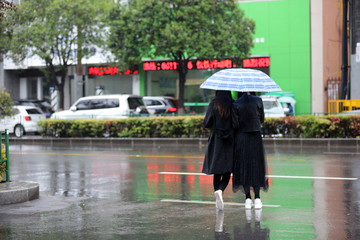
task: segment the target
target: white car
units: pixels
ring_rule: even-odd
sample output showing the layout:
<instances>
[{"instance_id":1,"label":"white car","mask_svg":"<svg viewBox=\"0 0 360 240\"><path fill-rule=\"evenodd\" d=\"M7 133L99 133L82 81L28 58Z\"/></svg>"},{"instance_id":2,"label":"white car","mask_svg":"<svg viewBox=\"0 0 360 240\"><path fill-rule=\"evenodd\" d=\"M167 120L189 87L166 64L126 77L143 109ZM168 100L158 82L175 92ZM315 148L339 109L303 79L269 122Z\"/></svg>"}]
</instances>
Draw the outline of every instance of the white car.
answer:
<instances>
[{"instance_id":1,"label":"white car","mask_svg":"<svg viewBox=\"0 0 360 240\"><path fill-rule=\"evenodd\" d=\"M14 133L16 137L20 137L25 134L30 133L36 133L39 131L39 127L37 123L40 120L45 120L46 116L40 108L32 106L14 106L14 115L9 117L7 116L0 119L0 130L3 131L8 128L10 134Z\"/></svg>"},{"instance_id":2,"label":"white car","mask_svg":"<svg viewBox=\"0 0 360 240\"><path fill-rule=\"evenodd\" d=\"M263 102L265 117L284 117L286 116L285 112L289 110L288 109L284 109L278 100L278 98L274 96L268 95L261 95L263 96L259 96L262 98Z\"/></svg>"},{"instance_id":3,"label":"white car","mask_svg":"<svg viewBox=\"0 0 360 240\"><path fill-rule=\"evenodd\" d=\"M51 114L51 119L87 119L91 118L96 119L127 118L131 116L150 116L144 104L141 96L124 94L118 94L114 95L103 95L83 97L79 99L71 106L69 110L62 111Z\"/></svg>"}]
</instances>

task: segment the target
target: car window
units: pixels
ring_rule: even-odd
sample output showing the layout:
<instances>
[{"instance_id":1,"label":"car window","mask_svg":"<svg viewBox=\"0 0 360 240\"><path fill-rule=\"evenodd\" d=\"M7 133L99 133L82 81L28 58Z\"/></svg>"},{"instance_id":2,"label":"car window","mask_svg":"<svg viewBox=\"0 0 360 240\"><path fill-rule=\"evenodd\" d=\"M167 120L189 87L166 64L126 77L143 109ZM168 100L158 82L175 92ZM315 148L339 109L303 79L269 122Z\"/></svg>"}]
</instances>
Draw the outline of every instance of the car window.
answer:
<instances>
[{"instance_id":1,"label":"car window","mask_svg":"<svg viewBox=\"0 0 360 240\"><path fill-rule=\"evenodd\" d=\"M177 108L177 107L176 103L172 100L170 99L166 99L167 103L172 107Z\"/></svg>"},{"instance_id":2,"label":"car window","mask_svg":"<svg viewBox=\"0 0 360 240\"><path fill-rule=\"evenodd\" d=\"M114 108L119 107L119 99L114 98L112 99L92 99L91 102L91 109L97 109L110 108Z\"/></svg>"},{"instance_id":3,"label":"car window","mask_svg":"<svg viewBox=\"0 0 360 240\"><path fill-rule=\"evenodd\" d=\"M91 109L91 104L90 100L81 100L83 101L79 101L76 105L77 110L86 110Z\"/></svg>"},{"instance_id":4,"label":"car window","mask_svg":"<svg viewBox=\"0 0 360 240\"><path fill-rule=\"evenodd\" d=\"M106 99L94 99L90 100L90 105L91 105L90 109L98 109L107 108L105 107L106 103Z\"/></svg>"},{"instance_id":5,"label":"car window","mask_svg":"<svg viewBox=\"0 0 360 240\"><path fill-rule=\"evenodd\" d=\"M120 106L119 101L119 99L115 98L111 98L109 99L105 99L107 100L106 104L107 108L116 108Z\"/></svg>"},{"instance_id":6,"label":"car window","mask_svg":"<svg viewBox=\"0 0 360 240\"><path fill-rule=\"evenodd\" d=\"M277 102L275 101L263 101L264 109L270 109L278 107Z\"/></svg>"},{"instance_id":7,"label":"car window","mask_svg":"<svg viewBox=\"0 0 360 240\"><path fill-rule=\"evenodd\" d=\"M37 109L26 109L26 112L29 114L43 114Z\"/></svg>"},{"instance_id":8,"label":"car window","mask_svg":"<svg viewBox=\"0 0 360 240\"><path fill-rule=\"evenodd\" d=\"M133 97L129 97L128 100L128 104L130 109L134 110L135 109L139 106L144 106L143 100L141 98Z\"/></svg>"},{"instance_id":9,"label":"car window","mask_svg":"<svg viewBox=\"0 0 360 240\"><path fill-rule=\"evenodd\" d=\"M163 105L160 101L156 100L144 100L144 102L145 102L147 106L152 106Z\"/></svg>"}]
</instances>

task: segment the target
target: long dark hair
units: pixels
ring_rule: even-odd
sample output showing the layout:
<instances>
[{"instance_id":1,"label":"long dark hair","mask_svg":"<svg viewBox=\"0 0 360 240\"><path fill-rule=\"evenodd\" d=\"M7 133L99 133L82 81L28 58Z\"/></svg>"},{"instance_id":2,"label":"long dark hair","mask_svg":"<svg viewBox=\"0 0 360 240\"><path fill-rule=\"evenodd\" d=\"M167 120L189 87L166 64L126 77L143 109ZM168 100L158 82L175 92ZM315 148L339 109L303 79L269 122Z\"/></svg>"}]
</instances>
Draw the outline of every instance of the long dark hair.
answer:
<instances>
[{"instance_id":1,"label":"long dark hair","mask_svg":"<svg viewBox=\"0 0 360 240\"><path fill-rule=\"evenodd\" d=\"M233 100L232 99L231 92L229 91L217 90L216 93L214 110L217 111L222 118L227 118L229 117L231 113L231 109Z\"/></svg>"}]
</instances>

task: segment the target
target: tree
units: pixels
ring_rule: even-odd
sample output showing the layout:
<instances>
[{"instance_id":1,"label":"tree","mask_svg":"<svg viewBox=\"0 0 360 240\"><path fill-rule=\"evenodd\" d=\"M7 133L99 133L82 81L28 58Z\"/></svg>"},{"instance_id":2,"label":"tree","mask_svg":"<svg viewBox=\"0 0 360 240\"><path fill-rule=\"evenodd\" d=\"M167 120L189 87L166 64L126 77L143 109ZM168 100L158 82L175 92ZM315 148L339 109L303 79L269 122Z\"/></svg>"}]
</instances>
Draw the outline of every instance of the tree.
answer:
<instances>
[{"instance_id":1,"label":"tree","mask_svg":"<svg viewBox=\"0 0 360 240\"><path fill-rule=\"evenodd\" d=\"M117 61L121 62L123 68L128 68L133 64L140 63L143 58L156 58L160 56L176 61L179 80L179 107L183 110L184 98L184 90L189 61L194 58L215 58L231 57L237 63L248 55L250 49L253 45L252 40L255 25L253 20L245 17L243 12L233 0L131 0L126 4L119 4L118 8L114 10L110 16L110 23L109 46Z\"/></svg>"},{"instance_id":2,"label":"tree","mask_svg":"<svg viewBox=\"0 0 360 240\"><path fill-rule=\"evenodd\" d=\"M16 6L14 5L12 1L10 2L6 0L0 0L0 23L2 19L5 16L5 12L9 10L16 10Z\"/></svg>"},{"instance_id":3,"label":"tree","mask_svg":"<svg viewBox=\"0 0 360 240\"><path fill-rule=\"evenodd\" d=\"M33 56L38 56L44 61L45 67L41 69L48 80L56 86L60 94L60 108L63 108L64 102L64 93L63 89L69 66L77 62L78 58L89 56L94 53L91 49L92 46L101 45L103 40L103 21L111 8L112 0L79 0L75 1L69 0L29 0L22 3L14 14L12 20L15 25L11 45L12 57L17 63L21 63L26 57ZM60 79L56 78L60 74Z\"/></svg>"},{"instance_id":4,"label":"tree","mask_svg":"<svg viewBox=\"0 0 360 240\"><path fill-rule=\"evenodd\" d=\"M10 47L11 38L12 32L12 26L8 24L9 23L2 20L6 17L6 13L10 11L14 11L16 10L16 6L11 2L4 0L0 0L0 64L3 60L3 55L7 53Z\"/></svg>"},{"instance_id":5,"label":"tree","mask_svg":"<svg viewBox=\"0 0 360 240\"><path fill-rule=\"evenodd\" d=\"M10 96L10 94L4 91L0 91L0 119L4 118L6 116L12 116L14 113L12 108L14 104L12 99Z\"/></svg>"}]
</instances>

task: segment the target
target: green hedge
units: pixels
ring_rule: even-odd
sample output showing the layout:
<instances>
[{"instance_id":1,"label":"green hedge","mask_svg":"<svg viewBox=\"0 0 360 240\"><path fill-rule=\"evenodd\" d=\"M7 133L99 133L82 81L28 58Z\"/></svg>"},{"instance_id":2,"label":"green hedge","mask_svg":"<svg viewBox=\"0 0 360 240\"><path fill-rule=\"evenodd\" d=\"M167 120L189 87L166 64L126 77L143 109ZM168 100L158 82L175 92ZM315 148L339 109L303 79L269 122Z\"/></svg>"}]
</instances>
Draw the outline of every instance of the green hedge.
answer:
<instances>
[{"instance_id":1,"label":"green hedge","mask_svg":"<svg viewBox=\"0 0 360 240\"><path fill-rule=\"evenodd\" d=\"M178 117L158 117L96 120L92 119L84 120L66 120L50 119L38 122L42 129L41 135L61 137L108 137L163 138L207 138L209 134L209 129L205 129L202 125L203 116L180 116ZM297 117L271 118L266 118L262 128L263 137L315 138L355 138L360 136L360 117L354 116L327 116L323 117L305 116Z\"/></svg>"}]
</instances>

